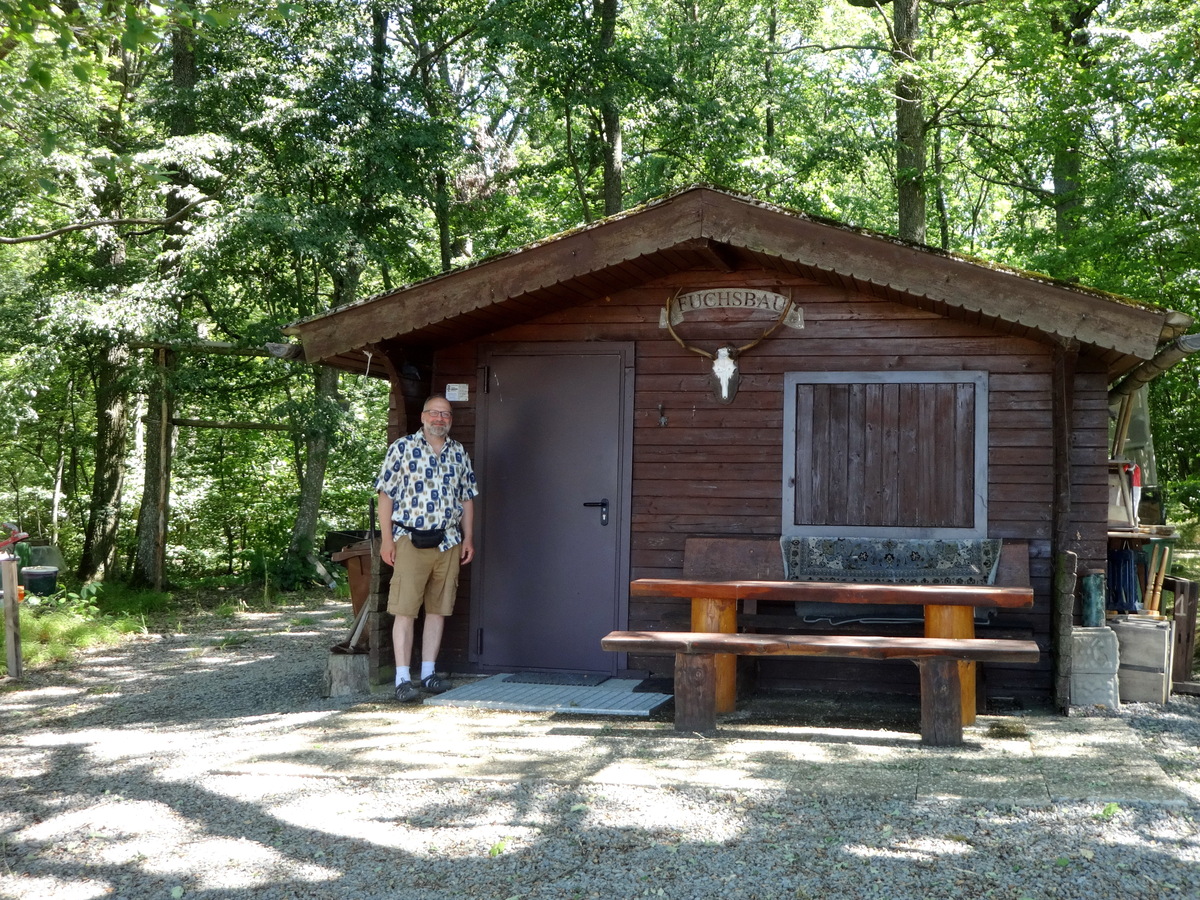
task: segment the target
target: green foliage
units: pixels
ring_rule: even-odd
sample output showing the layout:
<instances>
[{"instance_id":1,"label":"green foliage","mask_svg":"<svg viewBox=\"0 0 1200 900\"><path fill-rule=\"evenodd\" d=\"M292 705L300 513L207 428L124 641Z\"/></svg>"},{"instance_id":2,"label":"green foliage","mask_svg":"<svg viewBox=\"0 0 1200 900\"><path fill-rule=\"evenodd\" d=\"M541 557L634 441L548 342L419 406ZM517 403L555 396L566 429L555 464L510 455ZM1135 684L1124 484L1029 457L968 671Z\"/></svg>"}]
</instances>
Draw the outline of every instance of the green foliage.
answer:
<instances>
[{"instance_id":1,"label":"green foliage","mask_svg":"<svg viewBox=\"0 0 1200 900\"><path fill-rule=\"evenodd\" d=\"M293 2L50 5L30 0L0 0L0 233L9 242L70 228L52 239L0 244L0 509L76 561L83 546L97 474L123 468L116 573L130 566L146 456L144 419L154 375L146 345L216 340L245 352L277 339L287 323L576 226L603 214L607 103L619 113L626 207L694 182L708 182L886 233L896 231L895 59L889 9L867 2L708 0L680 3L622 0L612 41L592 0L449 0L417 5ZM1197 138L1200 119L1200 6L1155 0L1085 4L1030 0L1019 4L922 4L922 36L905 68L921 83L929 162L929 242L1200 314ZM367 528L372 479L383 451L387 397L383 379L343 376L336 397L318 397L307 365L261 357L180 352L167 377L177 419L284 426L284 430L178 428L167 553L169 581L251 581L267 595L312 577L287 557L312 437L333 436L317 531ZM1200 520L1200 382L1181 366L1156 381L1152 394L1161 478L1175 518ZM118 381L135 425L116 463L95 446L101 351L113 342L133 346Z\"/></svg>"},{"instance_id":2,"label":"green foliage","mask_svg":"<svg viewBox=\"0 0 1200 900\"><path fill-rule=\"evenodd\" d=\"M31 668L69 662L79 650L118 644L129 635L145 631L145 613L163 608L168 599L163 595L149 595L137 596L129 592L116 591L112 596L99 582L82 586L78 591L62 590L46 598L29 595L19 609L22 659L24 665ZM7 636L0 636L1 648Z\"/></svg>"}]
</instances>

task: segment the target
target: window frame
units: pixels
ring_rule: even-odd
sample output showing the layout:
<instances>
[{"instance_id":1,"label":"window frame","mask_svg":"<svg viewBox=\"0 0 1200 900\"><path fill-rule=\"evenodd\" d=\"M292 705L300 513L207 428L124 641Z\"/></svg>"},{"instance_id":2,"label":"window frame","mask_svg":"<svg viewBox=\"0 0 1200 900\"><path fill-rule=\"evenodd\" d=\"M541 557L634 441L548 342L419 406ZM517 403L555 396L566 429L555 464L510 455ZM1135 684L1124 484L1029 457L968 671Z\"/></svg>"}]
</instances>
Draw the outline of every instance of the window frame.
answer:
<instances>
[{"instance_id":1,"label":"window frame","mask_svg":"<svg viewBox=\"0 0 1200 900\"><path fill-rule=\"evenodd\" d=\"M986 538L988 529L988 427L989 379L986 370L936 370L907 372L877 371L789 372L784 375L783 448L781 531L782 537L852 537L964 539ZM973 525L969 527L934 526L796 525L795 471L797 447L796 390L802 384L972 384L975 388L974 427L974 484Z\"/></svg>"}]
</instances>

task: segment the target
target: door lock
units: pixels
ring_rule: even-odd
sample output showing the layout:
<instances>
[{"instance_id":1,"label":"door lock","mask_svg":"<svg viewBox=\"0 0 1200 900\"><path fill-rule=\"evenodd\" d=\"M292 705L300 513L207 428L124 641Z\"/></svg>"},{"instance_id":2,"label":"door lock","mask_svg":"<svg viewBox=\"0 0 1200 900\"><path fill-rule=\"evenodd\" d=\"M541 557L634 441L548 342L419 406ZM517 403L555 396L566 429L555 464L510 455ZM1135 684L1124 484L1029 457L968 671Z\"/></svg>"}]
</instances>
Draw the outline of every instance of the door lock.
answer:
<instances>
[{"instance_id":1,"label":"door lock","mask_svg":"<svg viewBox=\"0 0 1200 900\"><path fill-rule=\"evenodd\" d=\"M609 500L606 498L599 501L585 502L582 506L592 508L600 508L601 512L601 518L600 522L602 526L607 526L609 522Z\"/></svg>"}]
</instances>

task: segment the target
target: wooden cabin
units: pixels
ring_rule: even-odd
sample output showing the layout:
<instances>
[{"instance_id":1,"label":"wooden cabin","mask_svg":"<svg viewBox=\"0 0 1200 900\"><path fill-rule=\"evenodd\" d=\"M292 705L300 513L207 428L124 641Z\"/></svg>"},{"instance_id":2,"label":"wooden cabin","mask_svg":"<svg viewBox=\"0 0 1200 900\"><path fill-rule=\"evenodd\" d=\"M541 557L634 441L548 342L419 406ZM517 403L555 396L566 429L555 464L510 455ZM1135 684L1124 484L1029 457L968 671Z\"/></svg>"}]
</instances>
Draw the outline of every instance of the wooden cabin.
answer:
<instances>
[{"instance_id":1,"label":"wooden cabin","mask_svg":"<svg viewBox=\"0 0 1200 900\"><path fill-rule=\"evenodd\" d=\"M921 247L702 186L527 247L297 323L286 330L302 341L307 360L391 381L389 440L419 427L421 403L432 392L448 392L456 412L452 433L471 451L480 483L475 561L466 569L439 663L455 673L530 670L671 673L671 658L619 658L599 646L610 630L686 628L686 600L629 598L631 578L679 576L688 537L816 535L994 538L1027 543L1035 607L995 615L978 633L1032 635L1051 652L1054 560L1073 551L1081 568L1103 568L1107 554L1109 390L1158 368L1192 321L1178 312ZM916 691L913 666L780 660L760 673L763 683ZM1053 652L1037 665L990 672L987 693L997 696L1049 696L1053 688ZM372 654L376 672L391 664L387 619L377 595ZM376 473L361 473L367 490Z\"/></svg>"}]
</instances>

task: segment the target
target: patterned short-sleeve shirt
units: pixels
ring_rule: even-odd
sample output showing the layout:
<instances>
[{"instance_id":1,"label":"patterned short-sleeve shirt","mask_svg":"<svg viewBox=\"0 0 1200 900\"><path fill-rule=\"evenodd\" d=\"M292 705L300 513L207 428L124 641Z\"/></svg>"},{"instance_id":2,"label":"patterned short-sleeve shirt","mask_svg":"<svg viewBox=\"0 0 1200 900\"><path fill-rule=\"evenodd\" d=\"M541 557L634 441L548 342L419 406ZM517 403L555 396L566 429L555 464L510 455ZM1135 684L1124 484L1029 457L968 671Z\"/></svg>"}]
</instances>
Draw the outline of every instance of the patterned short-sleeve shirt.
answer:
<instances>
[{"instance_id":1,"label":"patterned short-sleeve shirt","mask_svg":"<svg viewBox=\"0 0 1200 900\"><path fill-rule=\"evenodd\" d=\"M393 500L393 536L398 539L404 528L425 529L446 528L446 536L439 546L439 550L447 550L462 542L461 522L464 503L478 495L477 483L469 456L461 443L448 437L440 453L434 450L422 431L397 439L390 445L375 484L376 491L388 494Z\"/></svg>"}]
</instances>

